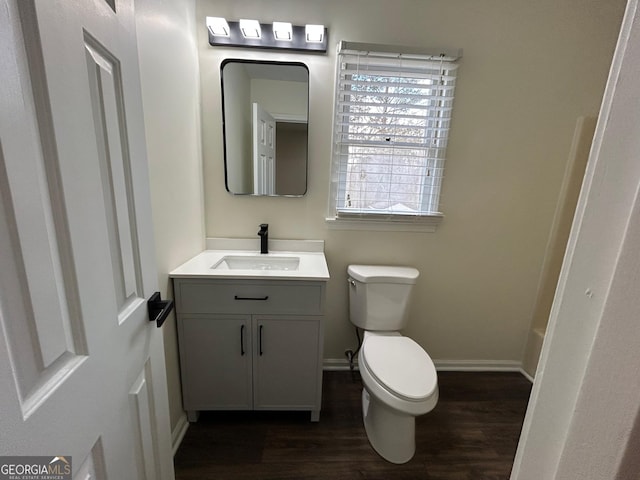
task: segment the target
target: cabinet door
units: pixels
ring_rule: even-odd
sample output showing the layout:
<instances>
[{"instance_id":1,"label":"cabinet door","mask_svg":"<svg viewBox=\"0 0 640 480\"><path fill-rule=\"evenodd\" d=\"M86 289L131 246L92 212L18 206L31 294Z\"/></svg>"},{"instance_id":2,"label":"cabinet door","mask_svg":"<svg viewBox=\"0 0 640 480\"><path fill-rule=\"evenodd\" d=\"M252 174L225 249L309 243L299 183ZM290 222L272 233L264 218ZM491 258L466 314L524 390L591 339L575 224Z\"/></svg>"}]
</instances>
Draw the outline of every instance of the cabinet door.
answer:
<instances>
[{"instance_id":1,"label":"cabinet door","mask_svg":"<svg viewBox=\"0 0 640 480\"><path fill-rule=\"evenodd\" d=\"M254 409L319 409L319 384L321 380L319 365L320 320L316 317L294 317L254 316Z\"/></svg>"},{"instance_id":2,"label":"cabinet door","mask_svg":"<svg viewBox=\"0 0 640 480\"><path fill-rule=\"evenodd\" d=\"M251 357L252 348L251 333L251 317L246 315L213 315L204 317L179 316L179 336L184 409L188 410L231 409L240 410L252 408Z\"/></svg>"}]
</instances>

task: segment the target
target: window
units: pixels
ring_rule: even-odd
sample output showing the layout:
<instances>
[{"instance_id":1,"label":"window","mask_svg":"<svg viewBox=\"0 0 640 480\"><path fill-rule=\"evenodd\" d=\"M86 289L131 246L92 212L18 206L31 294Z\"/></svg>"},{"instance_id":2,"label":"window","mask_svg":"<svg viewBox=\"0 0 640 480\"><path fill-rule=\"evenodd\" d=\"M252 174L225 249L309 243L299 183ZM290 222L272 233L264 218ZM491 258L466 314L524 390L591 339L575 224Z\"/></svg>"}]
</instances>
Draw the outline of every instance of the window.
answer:
<instances>
[{"instance_id":1,"label":"window","mask_svg":"<svg viewBox=\"0 0 640 480\"><path fill-rule=\"evenodd\" d=\"M418 222L422 219L440 218L439 200L453 100L458 56L444 53L435 55L388 51L389 47L342 42L338 54L332 176L332 195L329 216L340 219L395 220Z\"/></svg>"}]
</instances>

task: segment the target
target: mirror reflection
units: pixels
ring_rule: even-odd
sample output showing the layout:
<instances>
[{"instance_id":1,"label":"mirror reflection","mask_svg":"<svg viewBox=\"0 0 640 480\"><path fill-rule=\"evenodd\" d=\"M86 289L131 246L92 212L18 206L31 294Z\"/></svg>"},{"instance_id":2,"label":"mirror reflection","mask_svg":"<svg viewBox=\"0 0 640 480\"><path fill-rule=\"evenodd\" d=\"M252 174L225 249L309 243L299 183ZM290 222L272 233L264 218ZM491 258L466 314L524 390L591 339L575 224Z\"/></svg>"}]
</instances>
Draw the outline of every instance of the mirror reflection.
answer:
<instances>
[{"instance_id":1,"label":"mirror reflection","mask_svg":"<svg viewBox=\"0 0 640 480\"><path fill-rule=\"evenodd\" d=\"M295 62L276 62L241 60L232 59L223 61L221 68L223 108L223 124L225 159L225 180L227 190L234 194L302 196L307 192L308 70L304 64Z\"/></svg>"}]
</instances>

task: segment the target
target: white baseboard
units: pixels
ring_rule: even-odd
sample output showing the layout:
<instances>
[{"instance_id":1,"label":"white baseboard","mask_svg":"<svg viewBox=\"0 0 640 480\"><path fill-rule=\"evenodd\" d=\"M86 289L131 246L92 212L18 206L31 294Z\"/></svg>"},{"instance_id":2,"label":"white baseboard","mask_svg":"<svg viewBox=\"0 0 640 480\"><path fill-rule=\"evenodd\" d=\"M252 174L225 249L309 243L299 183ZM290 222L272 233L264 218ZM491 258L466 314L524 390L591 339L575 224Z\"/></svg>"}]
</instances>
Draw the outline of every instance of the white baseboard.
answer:
<instances>
[{"instance_id":1,"label":"white baseboard","mask_svg":"<svg viewBox=\"0 0 640 480\"><path fill-rule=\"evenodd\" d=\"M521 370L520 368L520 373L528 380L532 383L534 382L534 377L530 375L523 367Z\"/></svg>"},{"instance_id":2,"label":"white baseboard","mask_svg":"<svg viewBox=\"0 0 640 480\"><path fill-rule=\"evenodd\" d=\"M187 419L186 413L182 413L184 414L179 418L177 423L175 427L172 432L172 456L176 456L175 455L186 433L189 426Z\"/></svg>"},{"instance_id":3,"label":"white baseboard","mask_svg":"<svg viewBox=\"0 0 640 480\"><path fill-rule=\"evenodd\" d=\"M323 370L330 371L334 371L349 370L350 366L348 360L343 358L337 359L323 359ZM354 363L356 371L357 369L357 360Z\"/></svg>"},{"instance_id":4,"label":"white baseboard","mask_svg":"<svg viewBox=\"0 0 640 480\"><path fill-rule=\"evenodd\" d=\"M436 360L433 361L437 371L465 371L488 372L518 372L525 376L529 381L533 382L533 378L523 370L521 362L514 361L494 360ZM324 359L323 364L323 369L329 371L334 371L349 370L350 368L348 360L340 358L335 359ZM355 365L355 371L359 368L356 360Z\"/></svg>"},{"instance_id":5,"label":"white baseboard","mask_svg":"<svg viewBox=\"0 0 640 480\"><path fill-rule=\"evenodd\" d=\"M522 363L514 361L492 360L442 360L434 359L433 361L435 366L438 371L502 371L507 372L520 371L522 368Z\"/></svg>"}]
</instances>

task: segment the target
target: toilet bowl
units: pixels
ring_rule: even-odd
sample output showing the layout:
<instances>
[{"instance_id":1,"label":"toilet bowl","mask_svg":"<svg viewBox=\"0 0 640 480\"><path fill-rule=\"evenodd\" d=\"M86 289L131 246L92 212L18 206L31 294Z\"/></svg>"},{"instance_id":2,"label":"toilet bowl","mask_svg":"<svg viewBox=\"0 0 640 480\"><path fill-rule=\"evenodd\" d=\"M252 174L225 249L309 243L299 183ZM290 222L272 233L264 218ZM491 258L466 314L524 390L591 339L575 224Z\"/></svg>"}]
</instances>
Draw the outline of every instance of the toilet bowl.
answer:
<instances>
[{"instance_id":1,"label":"toilet bowl","mask_svg":"<svg viewBox=\"0 0 640 480\"><path fill-rule=\"evenodd\" d=\"M359 367L364 386L362 398L364 424L369 441L378 454L390 462L398 464L405 463L413 457L415 452L415 417L430 412L438 402L437 374L434 365L427 353L414 341L397 333L384 333L366 332L359 356Z\"/></svg>"},{"instance_id":2,"label":"toilet bowl","mask_svg":"<svg viewBox=\"0 0 640 480\"><path fill-rule=\"evenodd\" d=\"M431 411L438 401L437 373L430 357L424 349L410 338L402 336L399 331L405 326L412 289L419 275L416 269L409 267L377 266L372 265L349 265L348 270L350 320L355 326L364 330L364 337L358 358L359 367L364 387L362 396L363 420L368 439L376 452L390 462L400 464L409 461L415 453L415 417Z\"/></svg>"}]
</instances>

